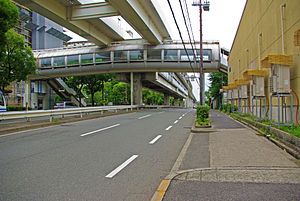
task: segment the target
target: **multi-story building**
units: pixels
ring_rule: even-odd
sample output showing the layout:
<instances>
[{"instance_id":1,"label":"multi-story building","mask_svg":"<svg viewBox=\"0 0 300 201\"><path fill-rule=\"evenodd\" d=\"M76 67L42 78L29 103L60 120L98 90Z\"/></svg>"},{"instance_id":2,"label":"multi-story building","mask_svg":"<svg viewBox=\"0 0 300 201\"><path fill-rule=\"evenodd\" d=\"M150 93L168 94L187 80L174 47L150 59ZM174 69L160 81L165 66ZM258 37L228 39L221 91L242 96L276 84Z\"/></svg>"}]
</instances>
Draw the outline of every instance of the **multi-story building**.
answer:
<instances>
[{"instance_id":1,"label":"multi-story building","mask_svg":"<svg viewBox=\"0 0 300 201\"><path fill-rule=\"evenodd\" d=\"M244 10L230 53L228 61L229 65L228 72L228 81L232 86L248 79L250 91L250 100L257 98L261 100L262 104L266 106L262 108L264 113L270 118L276 121L291 121L291 117L295 123L296 107L297 105L295 95L290 93L293 91L300 96L300 11L299 13L300 4L300 0L263 0L252 0L246 2ZM255 76L261 77L260 82L254 79ZM255 89L259 94L255 94ZM293 116L290 115L293 110Z\"/></svg>"},{"instance_id":2,"label":"multi-story building","mask_svg":"<svg viewBox=\"0 0 300 201\"><path fill-rule=\"evenodd\" d=\"M44 17L17 3L13 1L19 9L20 14L19 15L18 25L15 28L16 32L20 34L24 37L25 43L26 45L31 47L33 50L44 49L57 48L62 47L64 43L72 38L63 33L63 27ZM13 92L8 95L8 105L16 105L29 106L36 109L46 109L53 108L54 100L54 93L52 89L48 85L46 81L40 80L32 80L29 88L24 82L24 81L12 83L10 90Z\"/></svg>"}]
</instances>

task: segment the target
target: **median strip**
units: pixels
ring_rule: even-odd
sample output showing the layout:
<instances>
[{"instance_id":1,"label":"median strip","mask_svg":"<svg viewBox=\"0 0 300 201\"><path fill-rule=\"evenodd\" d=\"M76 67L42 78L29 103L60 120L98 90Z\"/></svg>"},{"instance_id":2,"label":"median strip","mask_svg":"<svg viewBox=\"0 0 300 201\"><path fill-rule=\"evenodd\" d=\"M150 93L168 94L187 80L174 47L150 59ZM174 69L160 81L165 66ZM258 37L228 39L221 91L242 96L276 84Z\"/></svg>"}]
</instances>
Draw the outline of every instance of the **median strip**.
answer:
<instances>
[{"instance_id":1,"label":"median strip","mask_svg":"<svg viewBox=\"0 0 300 201\"><path fill-rule=\"evenodd\" d=\"M120 124L116 124L114 125L100 129L93 131L80 135L82 137L92 134L106 130L114 127L120 126Z\"/></svg>"},{"instance_id":2,"label":"median strip","mask_svg":"<svg viewBox=\"0 0 300 201\"><path fill-rule=\"evenodd\" d=\"M161 135L159 135L151 141L150 140L149 144L153 144L159 139L163 136Z\"/></svg>"},{"instance_id":3,"label":"median strip","mask_svg":"<svg viewBox=\"0 0 300 201\"><path fill-rule=\"evenodd\" d=\"M108 178L112 178L117 174L128 165L134 160L138 157L138 155L134 155L132 156L122 164L110 173L104 177Z\"/></svg>"}]
</instances>

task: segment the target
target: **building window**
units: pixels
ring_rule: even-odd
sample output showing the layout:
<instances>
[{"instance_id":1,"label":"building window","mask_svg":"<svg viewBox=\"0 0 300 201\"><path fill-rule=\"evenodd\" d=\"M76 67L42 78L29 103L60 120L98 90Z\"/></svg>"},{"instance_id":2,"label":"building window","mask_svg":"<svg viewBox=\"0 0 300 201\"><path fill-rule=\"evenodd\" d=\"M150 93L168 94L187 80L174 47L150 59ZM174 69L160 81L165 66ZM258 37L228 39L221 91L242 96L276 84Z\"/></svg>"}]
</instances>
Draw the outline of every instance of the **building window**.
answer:
<instances>
[{"instance_id":1,"label":"building window","mask_svg":"<svg viewBox=\"0 0 300 201\"><path fill-rule=\"evenodd\" d=\"M178 61L178 50L164 50L164 60L167 61Z\"/></svg>"},{"instance_id":2,"label":"building window","mask_svg":"<svg viewBox=\"0 0 300 201\"><path fill-rule=\"evenodd\" d=\"M156 60L160 61L161 59L161 50L152 50L148 49L147 52L147 60Z\"/></svg>"},{"instance_id":3,"label":"building window","mask_svg":"<svg viewBox=\"0 0 300 201\"><path fill-rule=\"evenodd\" d=\"M142 50L136 50L134 51L130 51L130 61L140 60L144 60L144 53L143 55L144 51Z\"/></svg>"},{"instance_id":4,"label":"building window","mask_svg":"<svg viewBox=\"0 0 300 201\"><path fill-rule=\"evenodd\" d=\"M127 55L128 51L114 51L114 61L127 61Z\"/></svg>"},{"instance_id":5,"label":"building window","mask_svg":"<svg viewBox=\"0 0 300 201\"><path fill-rule=\"evenodd\" d=\"M186 50L180 50L180 60L183 61L194 61L194 55L193 50L189 50L185 51Z\"/></svg>"},{"instance_id":6,"label":"building window","mask_svg":"<svg viewBox=\"0 0 300 201\"><path fill-rule=\"evenodd\" d=\"M54 57L53 60L53 66L64 66L65 64L65 57L61 56L63 57Z\"/></svg>"},{"instance_id":7,"label":"building window","mask_svg":"<svg viewBox=\"0 0 300 201\"><path fill-rule=\"evenodd\" d=\"M67 65L78 65L79 63L79 55L74 55L70 56L67 56Z\"/></svg>"},{"instance_id":8,"label":"building window","mask_svg":"<svg viewBox=\"0 0 300 201\"><path fill-rule=\"evenodd\" d=\"M93 54L85 54L81 55L81 64L89 64L93 63Z\"/></svg>"},{"instance_id":9,"label":"building window","mask_svg":"<svg viewBox=\"0 0 300 201\"><path fill-rule=\"evenodd\" d=\"M51 58L41 58L40 60L39 58L40 67L50 67L51 65Z\"/></svg>"},{"instance_id":10,"label":"building window","mask_svg":"<svg viewBox=\"0 0 300 201\"><path fill-rule=\"evenodd\" d=\"M95 56L95 61L96 63L101 62L107 62L111 61L110 56L110 52L98 52L100 53L96 53Z\"/></svg>"}]
</instances>

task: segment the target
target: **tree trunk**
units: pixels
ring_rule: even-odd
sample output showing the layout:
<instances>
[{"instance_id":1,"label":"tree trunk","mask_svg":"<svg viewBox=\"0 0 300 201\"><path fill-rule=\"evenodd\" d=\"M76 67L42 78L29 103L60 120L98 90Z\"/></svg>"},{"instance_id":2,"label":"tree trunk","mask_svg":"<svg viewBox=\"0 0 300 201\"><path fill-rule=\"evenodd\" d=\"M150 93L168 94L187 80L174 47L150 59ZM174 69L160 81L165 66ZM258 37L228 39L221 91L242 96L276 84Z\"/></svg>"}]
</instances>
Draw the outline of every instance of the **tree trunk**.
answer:
<instances>
[{"instance_id":1,"label":"tree trunk","mask_svg":"<svg viewBox=\"0 0 300 201\"><path fill-rule=\"evenodd\" d=\"M104 102L104 82L103 80L101 85L102 95L102 105L104 106L105 105Z\"/></svg>"},{"instance_id":2,"label":"tree trunk","mask_svg":"<svg viewBox=\"0 0 300 201\"><path fill-rule=\"evenodd\" d=\"M92 92L91 95L92 102L92 106L94 106L94 92Z\"/></svg>"}]
</instances>

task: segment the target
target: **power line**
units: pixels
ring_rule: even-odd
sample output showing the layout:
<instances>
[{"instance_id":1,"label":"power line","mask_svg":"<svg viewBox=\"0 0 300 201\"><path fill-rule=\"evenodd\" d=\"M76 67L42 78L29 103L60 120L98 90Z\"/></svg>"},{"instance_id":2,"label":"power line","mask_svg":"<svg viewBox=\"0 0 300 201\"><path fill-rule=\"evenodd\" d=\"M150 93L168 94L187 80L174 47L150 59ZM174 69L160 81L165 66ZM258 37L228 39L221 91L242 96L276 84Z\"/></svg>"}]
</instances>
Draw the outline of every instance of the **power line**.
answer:
<instances>
[{"instance_id":1,"label":"power line","mask_svg":"<svg viewBox=\"0 0 300 201\"><path fill-rule=\"evenodd\" d=\"M194 44L195 44L195 40L192 27L191 24L191 22L188 8L186 1L187 0L184 0L185 5L188 18L189 23L192 36Z\"/></svg>"},{"instance_id":2,"label":"power line","mask_svg":"<svg viewBox=\"0 0 300 201\"><path fill-rule=\"evenodd\" d=\"M194 69L192 66L192 63L189 57L189 54L188 53L185 45L183 39L181 32L176 19L175 16L175 15L169 0L167 0L169 5L170 11L171 9L172 15L174 20L178 31L183 45L184 47L184 49L188 57L188 58L190 65L191 68L193 72L195 77L196 77ZM196 80L197 82L200 87L200 84L197 78Z\"/></svg>"},{"instance_id":3,"label":"power line","mask_svg":"<svg viewBox=\"0 0 300 201\"><path fill-rule=\"evenodd\" d=\"M181 0L179 0L180 5L183 17L187 31L189 38L189 40L191 44L193 53L194 59L196 62L196 57L195 52L192 41L191 40L190 32L187 25L186 20L186 19L183 9L182 5Z\"/></svg>"}]
</instances>

